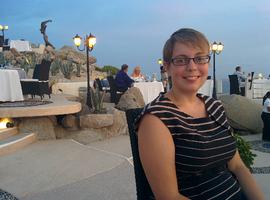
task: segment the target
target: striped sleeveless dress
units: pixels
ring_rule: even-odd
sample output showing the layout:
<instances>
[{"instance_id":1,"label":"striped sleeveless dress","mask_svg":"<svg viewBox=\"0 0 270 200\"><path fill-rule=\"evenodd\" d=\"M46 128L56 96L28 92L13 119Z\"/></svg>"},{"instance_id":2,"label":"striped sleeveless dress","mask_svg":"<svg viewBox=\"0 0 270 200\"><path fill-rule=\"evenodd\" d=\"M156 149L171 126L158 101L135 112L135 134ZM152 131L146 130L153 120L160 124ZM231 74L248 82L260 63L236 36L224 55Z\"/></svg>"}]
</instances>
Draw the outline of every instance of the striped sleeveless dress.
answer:
<instances>
[{"instance_id":1,"label":"striped sleeveless dress","mask_svg":"<svg viewBox=\"0 0 270 200\"><path fill-rule=\"evenodd\" d=\"M193 200L240 200L243 194L241 190L238 182L235 177L228 169L226 163L232 158L236 151L236 143L232 135L231 127L229 125L221 102L210 97L200 94L196 94L205 104L208 116L204 118L195 118L185 113L181 112L175 104L162 93L152 102L145 106L141 114L136 121L138 122L144 114L149 113L159 118L168 128L173 138L175 146L175 160L177 179L180 193Z\"/></svg>"}]
</instances>

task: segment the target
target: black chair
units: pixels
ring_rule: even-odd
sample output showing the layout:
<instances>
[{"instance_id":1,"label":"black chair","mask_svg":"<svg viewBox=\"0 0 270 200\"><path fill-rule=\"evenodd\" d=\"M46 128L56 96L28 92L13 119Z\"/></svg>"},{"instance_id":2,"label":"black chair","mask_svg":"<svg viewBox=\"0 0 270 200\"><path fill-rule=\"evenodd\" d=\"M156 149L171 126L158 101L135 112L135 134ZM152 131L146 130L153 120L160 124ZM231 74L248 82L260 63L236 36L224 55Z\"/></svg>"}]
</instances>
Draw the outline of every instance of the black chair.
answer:
<instances>
[{"instance_id":1,"label":"black chair","mask_svg":"<svg viewBox=\"0 0 270 200\"><path fill-rule=\"evenodd\" d=\"M95 82L100 91L110 92L108 91L110 91L110 87L108 87L102 83L104 82L102 81L98 78L97 79L96 77Z\"/></svg>"},{"instance_id":2,"label":"black chair","mask_svg":"<svg viewBox=\"0 0 270 200\"><path fill-rule=\"evenodd\" d=\"M138 142L136 133L134 125L134 121L137 117L142 111L142 108L136 108L134 109L130 109L126 111L126 115L130 139L131 147L133 158L135 176L136 188L137 196L137 200L146 200L153 199L154 196L151 189L145 174L140 160L138 146Z\"/></svg>"},{"instance_id":3,"label":"black chair","mask_svg":"<svg viewBox=\"0 0 270 200\"><path fill-rule=\"evenodd\" d=\"M117 90L117 86L115 82L115 78L114 80L113 76L108 76L107 79L109 83L110 89L110 96L111 102L117 104L119 102L120 98L123 93L124 92L121 92Z\"/></svg>"},{"instance_id":4,"label":"black chair","mask_svg":"<svg viewBox=\"0 0 270 200\"><path fill-rule=\"evenodd\" d=\"M251 72L251 76L250 83L249 90L251 90L254 77L254 72Z\"/></svg>"},{"instance_id":5,"label":"black chair","mask_svg":"<svg viewBox=\"0 0 270 200\"><path fill-rule=\"evenodd\" d=\"M10 50L9 39L5 39L4 42L3 47L3 51L5 51Z\"/></svg>"},{"instance_id":6,"label":"black chair","mask_svg":"<svg viewBox=\"0 0 270 200\"><path fill-rule=\"evenodd\" d=\"M239 84L237 75L227 75L229 76L230 86L230 94L236 94L240 95L241 94Z\"/></svg>"},{"instance_id":7,"label":"black chair","mask_svg":"<svg viewBox=\"0 0 270 200\"><path fill-rule=\"evenodd\" d=\"M4 45L4 36L0 35L0 47L3 47Z\"/></svg>"},{"instance_id":8,"label":"black chair","mask_svg":"<svg viewBox=\"0 0 270 200\"><path fill-rule=\"evenodd\" d=\"M49 70L50 72L51 61L48 61L43 59L41 63L36 65L33 74L33 79L21 79L21 85L24 96L30 94L32 98L36 95L39 95L43 100L44 94L46 94L50 97L51 91L49 87Z\"/></svg>"}]
</instances>

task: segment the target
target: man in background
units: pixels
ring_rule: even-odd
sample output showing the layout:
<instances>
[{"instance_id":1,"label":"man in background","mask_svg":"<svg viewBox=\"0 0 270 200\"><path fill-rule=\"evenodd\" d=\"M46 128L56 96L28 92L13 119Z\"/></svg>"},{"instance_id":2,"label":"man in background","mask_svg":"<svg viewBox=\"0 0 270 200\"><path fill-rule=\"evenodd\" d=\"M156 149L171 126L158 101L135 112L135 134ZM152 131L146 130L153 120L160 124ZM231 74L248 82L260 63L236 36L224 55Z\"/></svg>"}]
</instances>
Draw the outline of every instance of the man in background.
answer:
<instances>
[{"instance_id":1,"label":"man in background","mask_svg":"<svg viewBox=\"0 0 270 200\"><path fill-rule=\"evenodd\" d=\"M242 71L241 66L236 66L235 70L234 75L237 75L238 79L239 87L240 87L240 91L242 96L245 96L245 89L246 81L246 77Z\"/></svg>"},{"instance_id":2,"label":"man in background","mask_svg":"<svg viewBox=\"0 0 270 200\"><path fill-rule=\"evenodd\" d=\"M127 73L128 69L128 65L127 64L123 64L121 67L121 69L116 75L115 80L116 82L117 90L121 92L125 92L129 87L131 87L134 81L134 80L129 77Z\"/></svg>"}]
</instances>

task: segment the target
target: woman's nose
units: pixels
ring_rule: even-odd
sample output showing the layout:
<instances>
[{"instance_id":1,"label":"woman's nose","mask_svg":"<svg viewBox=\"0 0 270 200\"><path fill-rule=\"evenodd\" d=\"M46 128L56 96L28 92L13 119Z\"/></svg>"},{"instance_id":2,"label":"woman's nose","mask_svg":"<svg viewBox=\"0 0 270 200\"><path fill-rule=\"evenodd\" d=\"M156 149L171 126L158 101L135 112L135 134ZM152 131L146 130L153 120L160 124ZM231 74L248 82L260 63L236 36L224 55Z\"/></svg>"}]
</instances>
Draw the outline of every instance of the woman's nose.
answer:
<instances>
[{"instance_id":1,"label":"woman's nose","mask_svg":"<svg viewBox=\"0 0 270 200\"><path fill-rule=\"evenodd\" d=\"M196 70L197 69L197 65L192 58L189 63L187 65L186 69L189 70Z\"/></svg>"}]
</instances>

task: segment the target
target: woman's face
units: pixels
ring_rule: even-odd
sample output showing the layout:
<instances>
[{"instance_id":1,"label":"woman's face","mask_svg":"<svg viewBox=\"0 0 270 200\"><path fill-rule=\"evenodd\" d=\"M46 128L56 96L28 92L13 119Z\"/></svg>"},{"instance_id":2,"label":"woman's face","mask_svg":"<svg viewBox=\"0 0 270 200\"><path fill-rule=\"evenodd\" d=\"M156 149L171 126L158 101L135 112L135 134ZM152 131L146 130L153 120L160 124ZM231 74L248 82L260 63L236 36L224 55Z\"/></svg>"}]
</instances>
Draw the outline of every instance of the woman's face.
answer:
<instances>
[{"instance_id":1,"label":"woman's face","mask_svg":"<svg viewBox=\"0 0 270 200\"><path fill-rule=\"evenodd\" d=\"M164 63L165 66L169 75L172 79L172 87L182 92L189 93L196 93L206 80L208 75L208 63L202 64L196 64L193 59L190 59L188 64L182 66L178 66L178 64L174 64L173 62L168 63ZM207 56L209 52L205 51L205 52L199 49L200 48L195 48L191 45L181 43L177 42L179 43L176 43L173 50L172 59L179 58L192 58L200 56Z\"/></svg>"},{"instance_id":2,"label":"woman's face","mask_svg":"<svg viewBox=\"0 0 270 200\"><path fill-rule=\"evenodd\" d=\"M134 71L136 75L139 75L141 72L140 68L135 68L135 70Z\"/></svg>"}]
</instances>

